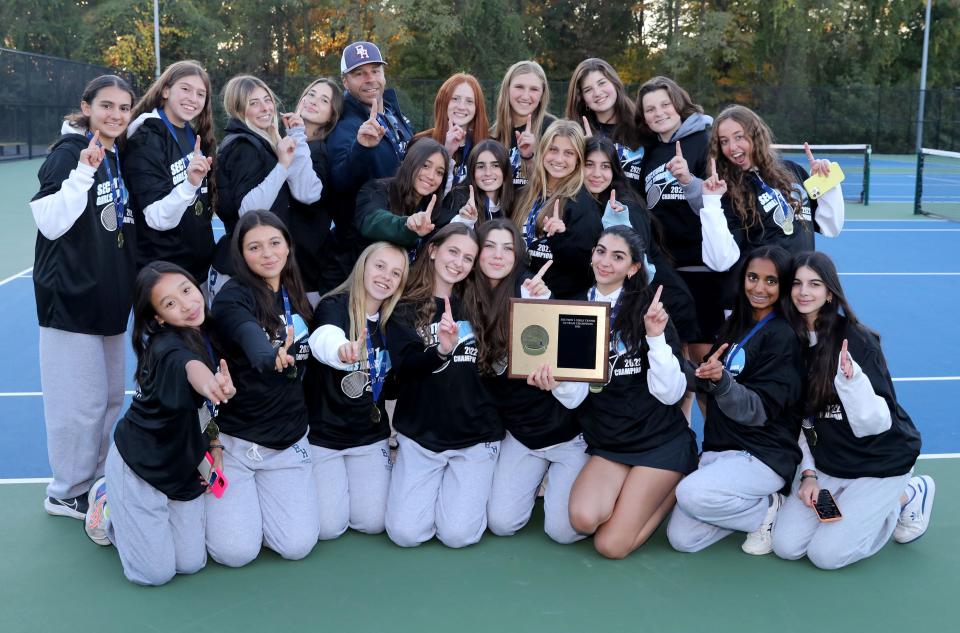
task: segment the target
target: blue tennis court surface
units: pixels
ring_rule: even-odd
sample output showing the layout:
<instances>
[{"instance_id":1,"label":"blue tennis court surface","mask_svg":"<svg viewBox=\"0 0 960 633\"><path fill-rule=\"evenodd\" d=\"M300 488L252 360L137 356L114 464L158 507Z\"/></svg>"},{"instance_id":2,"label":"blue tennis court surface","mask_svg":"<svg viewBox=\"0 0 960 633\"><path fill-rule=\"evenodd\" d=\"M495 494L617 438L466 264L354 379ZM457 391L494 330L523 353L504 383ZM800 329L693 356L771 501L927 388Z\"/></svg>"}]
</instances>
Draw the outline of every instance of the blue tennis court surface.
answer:
<instances>
[{"instance_id":1,"label":"blue tennis court surface","mask_svg":"<svg viewBox=\"0 0 960 633\"><path fill-rule=\"evenodd\" d=\"M922 432L924 454L960 454L960 430L954 422L960 394L960 339L955 334L956 315L960 313L960 225L932 220L901 221L849 220L842 235L834 239L818 238L818 248L830 254L837 262L845 289L861 320L880 333L898 396ZM9 361L0 367L0 435L5 439L0 447L0 479L49 477L50 473L47 462L38 359L36 315L29 270L0 284L0 319L5 325L5 335L0 340L0 353ZM128 349L127 366L127 390L132 391L133 355ZM697 419L694 425L699 434L702 426Z\"/></svg>"}]
</instances>

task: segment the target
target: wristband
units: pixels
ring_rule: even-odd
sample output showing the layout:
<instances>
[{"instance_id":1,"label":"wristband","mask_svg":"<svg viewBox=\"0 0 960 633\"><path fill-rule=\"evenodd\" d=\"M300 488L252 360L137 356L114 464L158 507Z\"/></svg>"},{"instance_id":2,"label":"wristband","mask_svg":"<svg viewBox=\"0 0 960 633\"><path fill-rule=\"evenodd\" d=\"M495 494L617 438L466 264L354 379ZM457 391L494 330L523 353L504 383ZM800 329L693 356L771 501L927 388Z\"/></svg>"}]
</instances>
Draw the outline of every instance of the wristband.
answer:
<instances>
[{"instance_id":1,"label":"wristband","mask_svg":"<svg viewBox=\"0 0 960 633\"><path fill-rule=\"evenodd\" d=\"M812 474L802 474L801 477L801 482L802 482L806 479L811 478L815 480L819 479L817 475L818 474L814 473Z\"/></svg>"},{"instance_id":2,"label":"wristband","mask_svg":"<svg viewBox=\"0 0 960 633\"><path fill-rule=\"evenodd\" d=\"M450 355L449 353L445 354L440 351L439 349L439 345L438 345L434 348L435 350L437 355L441 360L446 361L448 360Z\"/></svg>"},{"instance_id":3,"label":"wristband","mask_svg":"<svg viewBox=\"0 0 960 633\"><path fill-rule=\"evenodd\" d=\"M212 443L208 446L209 450L220 449L222 450L225 447L221 444L212 444Z\"/></svg>"}]
</instances>

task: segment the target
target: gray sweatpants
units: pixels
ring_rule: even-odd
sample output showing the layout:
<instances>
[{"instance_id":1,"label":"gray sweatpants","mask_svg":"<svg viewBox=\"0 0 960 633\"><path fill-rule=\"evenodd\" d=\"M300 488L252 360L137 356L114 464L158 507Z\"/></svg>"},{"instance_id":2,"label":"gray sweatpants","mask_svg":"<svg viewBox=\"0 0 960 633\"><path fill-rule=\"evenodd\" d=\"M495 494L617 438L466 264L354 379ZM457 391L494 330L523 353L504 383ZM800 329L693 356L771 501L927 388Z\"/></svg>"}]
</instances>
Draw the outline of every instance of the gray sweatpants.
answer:
<instances>
[{"instance_id":1,"label":"gray sweatpants","mask_svg":"<svg viewBox=\"0 0 960 633\"><path fill-rule=\"evenodd\" d=\"M500 455L496 466L488 507L488 523L491 531L500 536L513 535L529 521L540 485L546 474L546 485L544 495L544 528L547 535L559 544L570 544L586 537L571 527L568 507L571 488L580 471L589 458L582 434L566 442L542 450L530 450L508 432L501 444Z\"/></svg>"},{"instance_id":2,"label":"gray sweatpants","mask_svg":"<svg viewBox=\"0 0 960 633\"><path fill-rule=\"evenodd\" d=\"M123 406L125 361L124 335L104 336L81 334L45 327L39 327L39 353L48 454L53 478L47 489L47 497L69 499L86 493L96 479L102 476L113 429Z\"/></svg>"},{"instance_id":3,"label":"gray sweatpants","mask_svg":"<svg viewBox=\"0 0 960 633\"><path fill-rule=\"evenodd\" d=\"M135 474L126 464L113 444L107 456L105 471L110 522L109 537L119 554L125 575L131 582L143 585L161 585L171 580L177 573L192 574L204 568L207 558L204 534L204 504L202 496L187 502L172 500Z\"/></svg>"},{"instance_id":4,"label":"gray sweatpants","mask_svg":"<svg viewBox=\"0 0 960 633\"><path fill-rule=\"evenodd\" d=\"M676 489L677 502L667 527L668 540L674 549L684 552L697 552L722 539L734 531L749 533L759 528L769 507L769 496L784 487L784 480L761 461L746 451L703 452L698 469L682 480Z\"/></svg>"},{"instance_id":5,"label":"gray sweatpants","mask_svg":"<svg viewBox=\"0 0 960 633\"><path fill-rule=\"evenodd\" d=\"M889 540L897 524L901 509L900 498L907 486L911 474L886 478L873 478L841 479L818 472L818 486L831 492L842 514L842 520L822 524L813 509L806 506L795 494L800 480L795 481L792 493L779 511L773 534L774 552L781 558L793 560L807 556L816 567L828 570L837 569L871 556L880 550Z\"/></svg>"},{"instance_id":6,"label":"gray sweatpants","mask_svg":"<svg viewBox=\"0 0 960 633\"><path fill-rule=\"evenodd\" d=\"M327 540L336 538L345 532L348 527L361 532L375 534L383 532L388 491L392 466L388 439L371 444L340 450L335 450L314 445L310 447L313 464L313 471L319 502L319 540Z\"/></svg>"},{"instance_id":7,"label":"gray sweatpants","mask_svg":"<svg viewBox=\"0 0 960 633\"><path fill-rule=\"evenodd\" d=\"M206 494L206 540L209 553L218 562L229 567L240 567L254 560L264 544L288 560L304 559L317 543L319 519L318 502L312 470L310 447L306 437L285 450L271 449L221 433L220 438L223 445L223 474L229 484L221 499Z\"/></svg>"},{"instance_id":8,"label":"gray sweatpants","mask_svg":"<svg viewBox=\"0 0 960 633\"><path fill-rule=\"evenodd\" d=\"M468 546L479 541L486 527L487 517L486 511L500 442L481 443L462 449L439 452L430 451L404 435L398 434L398 450L390 484L385 521L386 532L394 543L403 547L415 547L436 535L446 546L456 548Z\"/></svg>"}]
</instances>

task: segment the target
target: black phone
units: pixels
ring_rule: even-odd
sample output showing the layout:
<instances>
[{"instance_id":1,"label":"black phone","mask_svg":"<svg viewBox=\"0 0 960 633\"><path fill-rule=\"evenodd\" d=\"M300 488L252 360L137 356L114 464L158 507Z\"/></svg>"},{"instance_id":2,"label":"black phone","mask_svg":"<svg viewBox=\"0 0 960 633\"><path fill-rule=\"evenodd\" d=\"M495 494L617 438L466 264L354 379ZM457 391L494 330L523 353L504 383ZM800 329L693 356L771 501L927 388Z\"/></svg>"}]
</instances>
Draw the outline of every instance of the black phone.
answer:
<instances>
[{"instance_id":1,"label":"black phone","mask_svg":"<svg viewBox=\"0 0 960 633\"><path fill-rule=\"evenodd\" d=\"M830 522L842 520L842 515L830 491L826 489L820 489L818 497L815 506L815 510L821 522Z\"/></svg>"}]
</instances>

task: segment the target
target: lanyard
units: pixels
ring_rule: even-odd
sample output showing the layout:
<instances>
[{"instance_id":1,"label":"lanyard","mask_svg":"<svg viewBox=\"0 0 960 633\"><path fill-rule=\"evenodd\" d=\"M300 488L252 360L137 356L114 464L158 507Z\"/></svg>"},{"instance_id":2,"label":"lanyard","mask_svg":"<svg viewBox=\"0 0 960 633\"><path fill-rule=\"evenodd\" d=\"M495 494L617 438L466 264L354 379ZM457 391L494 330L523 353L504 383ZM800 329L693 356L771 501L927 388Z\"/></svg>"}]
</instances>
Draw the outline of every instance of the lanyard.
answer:
<instances>
[{"instance_id":1,"label":"lanyard","mask_svg":"<svg viewBox=\"0 0 960 633\"><path fill-rule=\"evenodd\" d=\"M184 161L184 170L189 164L188 156L189 152L185 152L175 131L174 127L164 112L163 108L158 108L157 111L159 116L175 141ZM196 138L192 129L188 123L185 123L184 130L187 136L191 152L195 144Z\"/></svg>"},{"instance_id":2,"label":"lanyard","mask_svg":"<svg viewBox=\"0 0 960 633\"><path fill-rule=\"evenodd\" d=\"M117 219L118 244L121 248L123 244L122 231L125 213L125 196L126 190L123 179L122 174L119 148L114 145L114 153L117 163L117 170L118 172L117 183L115 183L110 165L109 156L105 156L103 162L106 168ZM88 131L86 135L88 139L93 139L93 134ZM98 146L102 147L102 144L98 142Z\"/></svg>"},{"instance_id":3,"label":"lanyard","mask_svg":"<svg viewBox=\"0 0 960 633\"><path fill-rule=\"evenodd\" d=\"M385 136L387 137L400 160L404 158L406 150L406 144L400 139L399 126L399 121L394 115L390 115L384 103L384 113L377 113L377 119L385 129Z\"/></svg>"},{"instance_id":4,"label":"lanyard","mask_svg":"<svg viewBox=\"0 0 960 633\"><path fill-rule=\"evenodd\" d=\"M204 333L200 333L203 339L211 361L214 373L218 373L218 366L215 354L212 347L209 337ZM218 409L216 405L214 405L210 399L205 399L204 403L212 418L217 418Z\"/></svg>"},{"instance_id":5,"label":"lanyard","mask_svg":"<svg viewBox=\"0 0 960 633\"><path fill-rule=\"evenodd\" d=\"M293 327L291 308L289 297L285 288L282 284L280 288L284 307L285 325L286 329L287 328Z\"/></svg>"},{"instance_id":6,"label":"lanyard","mask_svg":"<svg viewBox=\"0 0 960 633\"><path fill-rule=\"evenodd\" d=\"M544 200L538 199L534 204L528 215L524 228L524 236L527 247L530 248L532 244L536 241L536 223L538 214L544 203Z\"/></svg>"},{"instance_id":7,"label":"lanyard","mask_svg":"<svg viewBox=\"0 0 960 633\"><path fill-rule=\"evenodd\" d=\"M735 357L738 352L743 349L746 344L762 327L776 316L776 312L771 312L755 324L742 340L734 344L727 354L724 364L727 370L730 371Z\"/></svg>"},{"instance_id":8,"label":"lanyard","mask_svg":"<svg viewBox=\"0 0 960 633\"><path fill-rule=\"evenodd\" d=\"M472 142L469 136L467 137L461 150L461 161L459 165L454 166L452 182L452 186L455 186L466 179L467 169L467 162L472 146Z\"/></svg>"},{"instance_id":9,"label":"lanyard","mask_svg":"<svg viewBox=\"0 0 960 633\"><path fill-rule=\"evenodd\" d=\"M758 172L751 172L755 178L762 191L777 202L783 216L783 220L777 223L788 235L792 233L792 221L794 214L793 209L786 200L780 191L767 185L760 176ZM776 215L774 219L776 222Z\"/></svg>"},{"instance_id":10,"label":"lanyard","mask_svg":"<svg viewBox=\"0 0 960 633\"><path fill-rule=\"evenodd\" d=\"M378 363L376 351L370 338L372 338L368 330L366 341L368 360L368 370L372 395L375 405L379 399L388 369L387 363L382 361ZM385 331L379 327L378 321L378 329L381 336L383 349L385 349L387 344Z\"/></svg>"},{"instance_id":11,"label":"lanyard","mask_svg":"<svg viewBox=\"0 0 960 633\"><path fill-rule=\"evenodd\" d=\"M613 332L614 323L619 312L623 295L623 289L611 308L610 319L610 330ZM593 286L588 292L588 300L592 302L596 301L597 291L597 287Z\"/></svg>"}]
</instances>

